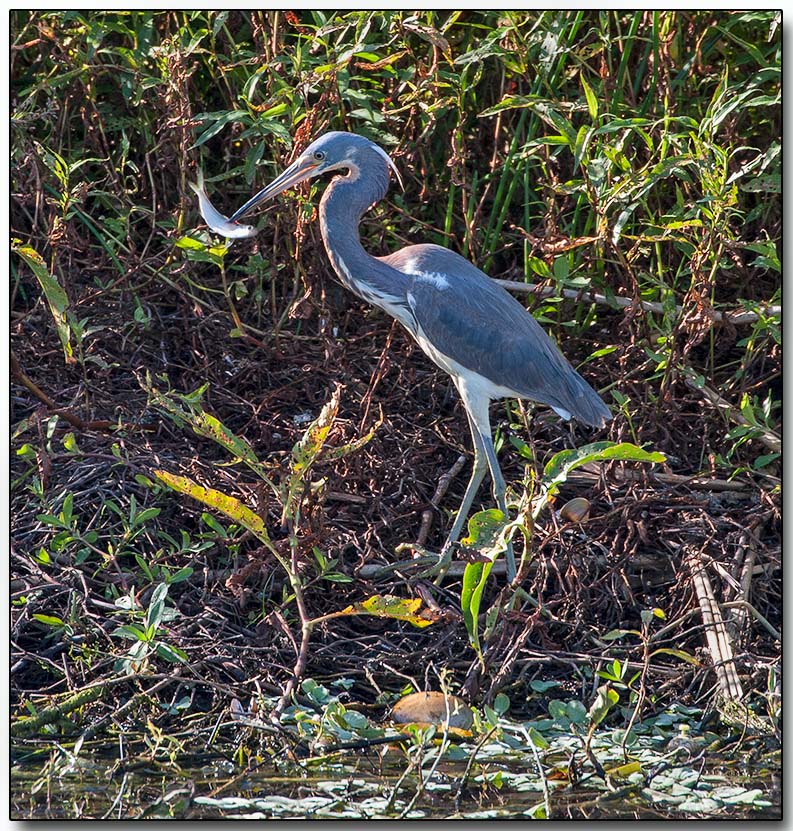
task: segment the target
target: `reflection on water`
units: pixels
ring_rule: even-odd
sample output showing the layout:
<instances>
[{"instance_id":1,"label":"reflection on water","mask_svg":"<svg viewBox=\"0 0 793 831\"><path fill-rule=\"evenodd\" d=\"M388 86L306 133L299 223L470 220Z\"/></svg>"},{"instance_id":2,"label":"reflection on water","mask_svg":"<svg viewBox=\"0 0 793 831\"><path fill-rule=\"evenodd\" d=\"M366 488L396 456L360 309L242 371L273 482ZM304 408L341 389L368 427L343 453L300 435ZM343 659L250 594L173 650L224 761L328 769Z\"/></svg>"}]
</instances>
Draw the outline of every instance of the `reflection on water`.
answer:
<instances>
[{"instance_id":1,"label":"reflection on water","mask_svg":"<svg viewBox=\"0 0 793 831\"><path fill-rule=\"evenodd\" d=\"M220 759L193 769L140 764L126 770L80 762L56 775L16 765L11 770L11 819L138 818L397 818L543 818L618 818L655 819L684 818L779 818L781 808L779 770L766 768L736 776L725 775L722 770L699 771L696 783L682 766L652 776L648 787L641 781L643 774L623 783L610 782L609 789L593 777L572 786L569 781L538 777L532 758L523 765L503 764L491 757L479 764L460 789L468 763L443 760L429 777L429 764L422 771L423 786L415 772L405 776L405 759L392 752L384 760L375 753L358 759L356 764L327 764L307 770L297 765L240 775L229 761Z\"/></svg>"}]
</instances>

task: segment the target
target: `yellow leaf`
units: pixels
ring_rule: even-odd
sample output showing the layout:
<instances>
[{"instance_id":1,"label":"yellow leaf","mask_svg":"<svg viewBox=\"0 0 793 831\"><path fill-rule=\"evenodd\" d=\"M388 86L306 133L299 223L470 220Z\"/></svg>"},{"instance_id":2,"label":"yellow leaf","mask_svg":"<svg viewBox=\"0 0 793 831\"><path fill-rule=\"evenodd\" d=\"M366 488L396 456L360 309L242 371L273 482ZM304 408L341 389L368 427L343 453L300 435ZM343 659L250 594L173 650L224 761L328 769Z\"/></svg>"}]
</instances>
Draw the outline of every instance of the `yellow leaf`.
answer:
<instances>
[{"instance_id":1,"label":"yellow leaf","mask_svg":"<svg viewBox=\"0 0 793 831\"><path fill-rule=\"evenodd\" d=\"M434 621L426 617L420 611L422 603L420 598L406 599L388 595L375 595L345 608L340 614L355 614L402 620L409 622L416 627L421 628L431 625Z\"/></svg>"},{"instance_id":2,"label":"yellow leaf","mask_svg":"<svg viewBox=\"0 0 793 831\"><path fill-rule=\"evenodd\" d=\"M155 470L154 473L157 478L177 492L185 494L210 507L220 511L250 531L261 540L269 543L269 535L261 517L238 499L211 488L206 488L196 483L188 477L177 475L161 470Z\"/></svg>"},{"instance_id":3,"label":"yellow leaf","mask_svg":"<svg viewBox=\"0 0 793 831\"><path fill-rule=\"evenodd\" d=\"M637 772L641 772L641 765L639 761L634 761L612 768L608 769L607 772L609 775L623 778Z\"/></svg>"}]
</instances>

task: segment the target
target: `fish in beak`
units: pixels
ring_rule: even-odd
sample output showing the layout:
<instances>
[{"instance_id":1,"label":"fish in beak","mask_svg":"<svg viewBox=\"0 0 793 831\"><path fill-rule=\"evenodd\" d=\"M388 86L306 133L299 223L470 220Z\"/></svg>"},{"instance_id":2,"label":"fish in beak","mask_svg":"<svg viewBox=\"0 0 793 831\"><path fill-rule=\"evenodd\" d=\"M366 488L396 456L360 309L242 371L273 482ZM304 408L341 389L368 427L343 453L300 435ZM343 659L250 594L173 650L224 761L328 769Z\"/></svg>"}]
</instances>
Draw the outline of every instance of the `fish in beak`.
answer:
<instances>
[{"instance_id":1,"label":"fish in beak","mask_svg":"<svg viewBox=\"0 0 793 831\"><path fill-rule=\"evenodd\" d=\"M258 233L257 229L250 225L244 225L226 217L215 208L209 199L204 187L203 172L198 170L197 183L189 183L190 188L197 194L199 201L199 206L202 217L208 226L213 232L226 238L244 238L251 237Z\"/></svg>"}]
</instances>

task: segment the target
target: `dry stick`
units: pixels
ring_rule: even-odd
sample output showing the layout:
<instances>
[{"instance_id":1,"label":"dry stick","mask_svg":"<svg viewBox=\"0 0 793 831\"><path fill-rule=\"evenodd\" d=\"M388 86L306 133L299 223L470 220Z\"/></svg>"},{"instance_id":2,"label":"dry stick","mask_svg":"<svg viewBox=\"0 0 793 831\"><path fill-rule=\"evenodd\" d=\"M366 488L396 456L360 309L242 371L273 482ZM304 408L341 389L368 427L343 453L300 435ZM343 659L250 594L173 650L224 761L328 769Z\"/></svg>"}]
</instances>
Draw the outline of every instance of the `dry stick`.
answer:
<instances>
[{"instance_id":1,"label":"dry stick","mask_svg":"<svg viewBox=\"0 0 793 831\"><path fill-rule=\"evenodd\" d=\"M53 400L34 383L21 368L12 350L10 354L11 373L14 378L31 392L33 396L43 403L56 415L60 416L72 426L79 430L112 430L118 425L108 421L96 421L86 422L79 417L66 410L60 409Z\"/></svg>"},{"instance_id":2,"label":"dry stick","mask_svg":"<svg viewBox=\"0 0 793 831\"><path fill-rule=\"evenodd\" d=\"M433 508L438 509L440 501L443 499L450 485L453 480L466 464L467 459L465 455L460 455L451 468L444 474L440 478L435 491L430 501ZM431 526L434 512L430 507L422 513L422 517L420 529L417 539L417 546L425 547Z\"/></svg>"},{"instance_id":3,"label":"dry stick","mask_svg":"<svg viewBox=\"0 0 793 831\"><path fill-rule=\"evenodd\" d=\"M721 612L708 577L698 551L689 548L685 555L685 561L690 569L705 627L706 636L723 702L739 702L743 697L743 692L734 661L733 652Z\"/></svg>"},{"instance_id":4,"label":"dry stick","mask_svg":"<svg viewBox=\"0 0 793 831\"><path fill-rule=\"evenodd\" d=\"M409 560L402 560L396 563L384 564L370 563L363 565L356 574L362 579L380 580L390 578L395 572L403 570L411 572L427 566L435 565L439 559L439 554L430 552L415 544L402 544L395 549L398 554L410 549L415 554L418 550L419 556ZM462 576L469 562L456 560L450 563L446 576L457 577ZM491 573L496 574L506 573L506 565L501 561L495 561Z\"/></svg>"},{"instance_id":5,"label":"dry stick","mask_svg":"<svg viewBox=\"0 0 793 831\"><path fill-rule=\"evenodd\" d=\"M426 556L390 564L374 563L368 563L362 566L356 573L361 579L374 581L388 579L397 571L413 572L423 567L436 563L438 559L438 554L427 552ZM654 566L658 563L657 555L647 554L631 557L631 565L637 569ZM461 577L464 573L465 569L469 562L462 560L454 560L450 564L446 575L450 577ZM588 561L597 566L610 567L609 559L603 554L595 554L590 557ZM497 560L492 566L491 574L500 575L506 573L506 566L503 560ZM528 575L535 573L538 567L537 563L532 560L527 566ZM219 581L228 573L224 571L208 572ZM404 548L397 547L397 551L408 549L414 550L415 546L411 544L404 544ZM566 563L567 559L563 559L561 563Z\"/></svg>"},{"instance_id":6,"label":"dry stick","mask_svg":"<svg viewBox=\"0 0 793 831\"><path fill-rule=\"evenodd\" d=\"M746 629L749 617L748 607L754 564L756 559L758 538L761 532L759 529L756 537L753 529L747 528L742 532L739 544L742 554L743 562L740 577L740 593L736 592L736 599L743 601L740 605L732 609L730 627L734 636L740 641L746 636Z\"/></svg>"},{"instance_id":7,"label":"dry stick","mask_svg":"<svg viewBox=\"0 0 793 831\"><path fill-rule=\"evenodd\" d=\"M62 418L74 428L83 431L95 430L100 431L112 431L120 427L118 423L104 420L94 421L86 421L67 410L61 408L42 390L33 382L20 366L12 350L10 354L11 373L14 378L27 389L54 414ZM157 431L158 426L134 425L134 429L150 432ZM120 425L126 429L132 429L132 425Z\"/></svg>"},{"instance_id":8,"label":"dry stick","mask_svg":"<svg viewBox=\"0 0 793 831\"><path fill-rule=\"evenodd\" d=\"M19 737L33 735L43 727L65 718L72 712L101 697L104 691L104 687L95 686L82 689L60 703L44 708L34 716L26 716L10 723L9 732L12 737Z\"/></svg>"},{"instance_id":9,"label":"dry stick","mask_svg":"<svg viewBox=\"0 0 793 831\"><path fill-rule=\"evenodd\" d=\"M584 298L599 304L611 306L616 305L623 308L632 306L636 302L631 298L616 296L611 298L589 291L570 289L559 289L554 286L545 286L508 280L498 279L494 281L506 289L519 293L531 293L543 297L554 297L560 294L565 298L579 300ZM720 322L726 321L734 325L745 324L756 322L760 316L757 312L738 310L727 312L721 312L713 310L713 321ZM640 305L645 311L662 314L666 311L661 303L646 301L641 301ZM781 305L768 305L760 306L763 314L774 317L781 317ZM683 308L677 305L673 308L677 314L682 314Z\"/></svg>"},{"instance_id":10,"label":"dry stick","mask_svg":"<svg viewBox=\"0 0 793 831\"><path fill-rule=\"evenodd\" d=\"M393 788L384 811L385 815L389 816L394 809L399 790L401 789L403 783L418 765L420 771L421 757L417 761L408 756L408 763L403 773L397 781ZM423 745L421 749L423 750Z\"/></svg>"},{"instance_id":11,"label":"dry stick","mask_svg":"<svg viewBox=\"0 0 793 831\"><path fill-rule=\"evenodd\" d=\"M447 718L441 726L443 730L441 742L440 746L437 751L433 764L426 777L423 776L421 764L418 767L418 785L413 796L401 812L399 819L405 818L413 809L418 800L424 792L428 783L430 782L436 771L450 744L449 735L448 712L448 697L447 700Z\"/></svg>"},{"instance_id":12,"label":"dry stick","mask_svg":"<svg viewBox=\"0 0 793 831\"><path fill-rule=\"evenodd\" d=\"M781 437L775 432L750 423L739 410L735 409L733 406L707 385L699 386L687 371L685 382L690 388L704 396L708 402L721 411L732 421L741 425L751 427L759 431L758 439L771 451L781 453Z\"/></svg>"},{"instance_id":13,"label":"dry stick","mask_svg":"<svg viewBox=\"0 0 793 831\"><path fill-rule=\"evenodd\" d=\"M276 706L270 719L278 724L281 714L288 704L292 695L303 676L307 664L309 648L312 631L316 621L311 619L307 610L298 568L296 540L292 540L292 555L291 568L285 568L294 594L301 625L301 642L292 676L287 683L283 693ZM282 562L282 566L287 565Z\"/></svg>"},{"instance_id":14,"label":"dry stick","mask_svg":"<svg viewBox=\"0 0 793 831\"><path fill-rule=\"evenodd\" d=\"M628 762L628 755L627 744L633 728L640 716L647 694L647 679L650 671L651 657L648 624L642 623L642 635L643 661L639 682L639 688L636 698L635 705L632 712L627 727L624 731L621 746L625 762Z\"/></svg>"},{"instance_id":15,"label":"dry stick","mask_svg":"<svg viewBox=\"0 0 793 831\"><path fill-rule=\"evenodd\" d=\"M152 687L134 694L124 703L112 713L102 718L94 724L89 726L81 735L78 741L81 743L93 739L104 727L111 719L115 719L117 723L128 711L132 709L135 703L146 697L150 696L162 688L175 681L183 681L180 677L181 670L176 670L173 674L161 680ZM104 693L105 687L101 686L99 692ZM129 676L127 680L132 680L137 676Z\"/></svg>"},{"instance_id":16,"label":"dry stick","mask_svg":"<svg viewBox=\"0 0 793 831\"><path fill-rule=\"evenodd\" d=\"M397 324L396 320L394 320L390 329L383 349L378 359L377 365L370 379L368 388L361 403L361 407L364 411L359 426L359 432L363 434L371 403L373 393L380 382L385 372L387 357L389 355L393 336L395 332Z\"/></svg>"},{"instance_id":17,"label":"dry stick","mask_svg":"<svg viewBox=\"0 0 793 831\"><path fill-rule=\"evenodd\" d=\"M459 782L454 801L454 806L455 812L459 814L460 810L463 793L469 779L473 765L478 753L496 731L499 725L494 725L478 742L468 759L467 765ZM540 776L544 775L540 766Z\"/></svg>"},{"instance_id":18,"label":"dry stick","mask_svg":"<svg viewBox=\"0 0 793 831\"><path fill-rule=\"evenodd\" d=\"M513 641L495 673L489 688L486 700L491 700L494 691L497 691L506 686L515 664L526 641L532 632L532 626L526 625L520 635ZM502 609L506 604L502 595L500 595L497 601Z\"/></svg>"},{"instance_id":19,"label":"dry stick","mask_svg":"<svg viewBox=\"0 0 793 831\"><path fill-rule=\"evenodd\" d=\"M612 469L609 474L609 478L618 482L635 481L643 481L656 482L663 485L684 486L694 490L702 490L719 492L726 491L743 494L748 498L754 495L750 490L751 485L743 480L724 480L711 478L698 475L687 475L673 474L650 471L626 469ZM568 481L573 484L582 484L589 485L600 478L598 464L591 464L569 474Z\"/></svg>"},{"instance_id":20,"label":"dry stick","mask_svg":"<svg viewBox=\"0 0 793 831\"><path fill-rule=\"evenodd\" d=\"M748 497L753 495L750 491L751 485L741 480L724 480L705 477L699 475L689 476L649 471L639 471L628 469L615 469L610 472L610 476L619 481L635 480L640 481L644 480L655 481L661 484L676 486L684 486L694 490L706 490L718 492L727 491L738 493L745 493ZM577 471L568 476L568 481L579 479L591 480L595 475Z\"/></svg>"},{"instance_id":21,"label":"dry stick","mask_svg":"<svg viewBox=\"0 0 793 831\"><path fill-rule=\"evenodd\" d=\"M746 601L742 600L736 600L722 603L723 607L729 609L742 609L751 614L760 625L762 625L771 636L781 643L782 637L781 632L777 629L752 605Z\"/></svg>"}]
</instances>

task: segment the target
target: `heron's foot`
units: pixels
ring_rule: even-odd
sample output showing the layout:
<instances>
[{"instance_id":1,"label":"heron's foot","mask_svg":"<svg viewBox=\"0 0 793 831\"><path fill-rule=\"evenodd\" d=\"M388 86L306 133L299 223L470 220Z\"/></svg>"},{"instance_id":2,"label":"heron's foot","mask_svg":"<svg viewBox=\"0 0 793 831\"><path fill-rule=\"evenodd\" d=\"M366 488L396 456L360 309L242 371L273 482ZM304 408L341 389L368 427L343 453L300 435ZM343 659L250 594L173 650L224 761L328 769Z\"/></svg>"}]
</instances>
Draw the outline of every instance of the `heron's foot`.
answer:
<instances>
[{"instance_id":1,"label":"heron's foot","mask_svg":"<svg viewBox=\"0 0 793 831\"><path fill-rule=\"evenodd\" d=\"M435 562L428 568L418 574L414 579L427 579L434 576L434 584L439 585L447 572L452 561L452 556L454 544L447 541L444 545Z\"/></svg>"}]
</instances>

